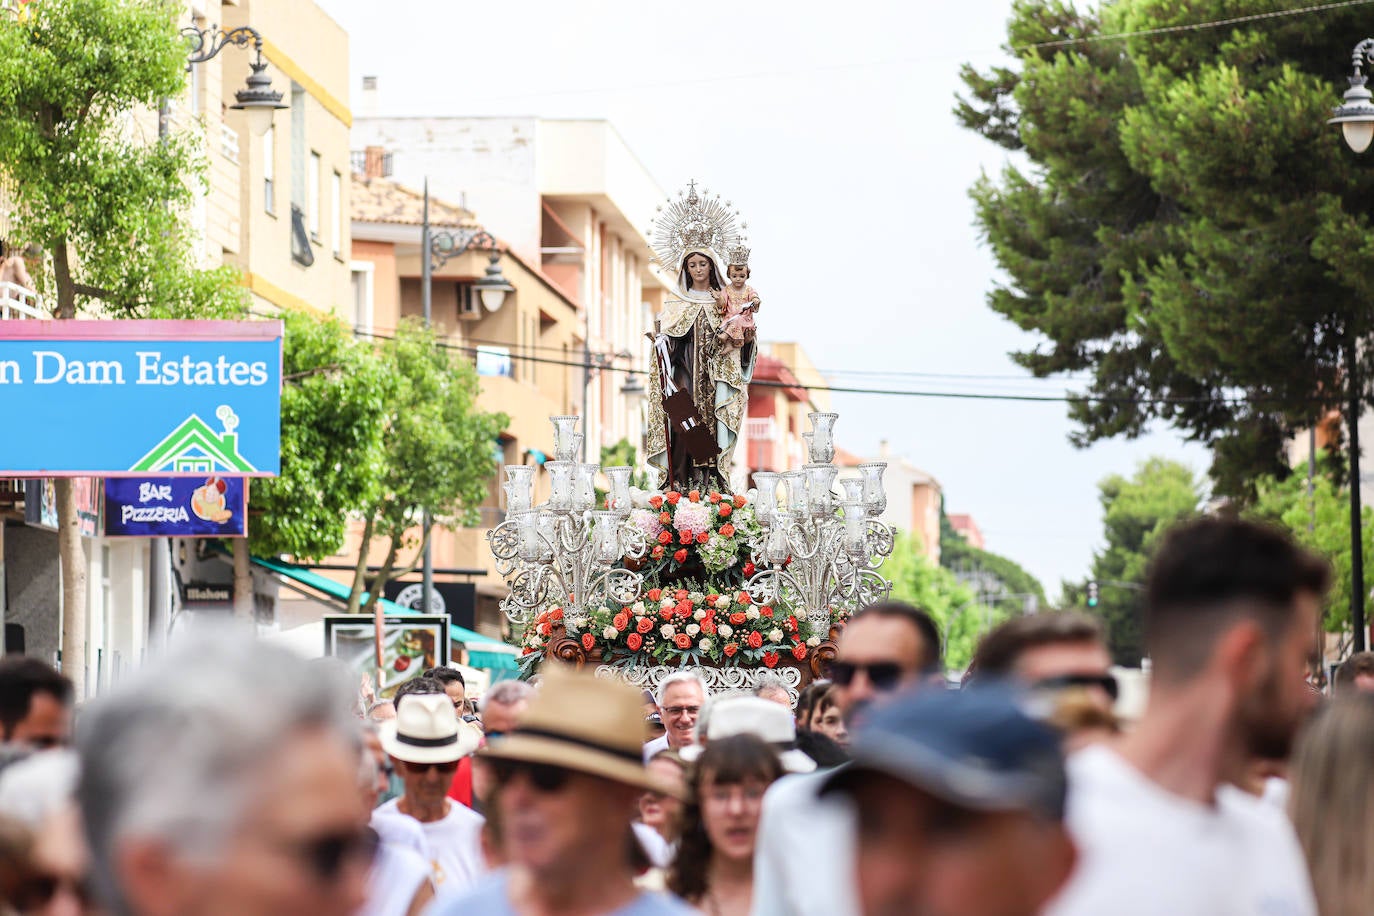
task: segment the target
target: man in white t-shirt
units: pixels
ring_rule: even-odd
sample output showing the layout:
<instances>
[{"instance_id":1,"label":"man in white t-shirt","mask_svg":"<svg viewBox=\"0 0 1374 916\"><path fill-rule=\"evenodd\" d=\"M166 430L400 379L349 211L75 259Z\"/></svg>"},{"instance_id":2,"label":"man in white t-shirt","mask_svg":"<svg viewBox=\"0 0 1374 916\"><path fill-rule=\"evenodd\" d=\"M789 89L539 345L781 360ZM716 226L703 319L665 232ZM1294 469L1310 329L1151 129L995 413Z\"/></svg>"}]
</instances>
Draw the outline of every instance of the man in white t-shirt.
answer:
<instances>
[{"instance_id":1,"label":"man in white t-shirt","mask_svg":"<svg viewBox=\"0 0 1374 916\"><path fill-rule=\"evenodd\" d=\"M680 750L696 742L695 728L701 711L710 693L705 680L693 671L679 671L666 676L658 687L656 698L665 734L645 744L643 751L643 759L646 763L661 751L667 749Z\"/></svg>"},{"instance_id":2,"label":"man in white t-shirt","mask_svg":"<svg viewBox=\"0 0 1374 916\"><path fill-rule=\"evenodd\" d=\"M379 834L387 835L387 820L398 819L418 821L428 851L437 896L449 896L468 889L485 870L480 837L485 818L462 805L453 803L446 795L459 760L477 749L481 735L458 721L452 701L445 694L407 694L398 705L396 719L380 724L380 739L386 752L390 755L406 788L402 796L377 808L372 819Z\"/></svg>"},{"instance_id":3,"label":"man in white t-shirt","mask_svg":"<svg viewBox=\"0 0 1374 916\"><path fill-rule=\"evenodd\" d=\"M1329 578L1328 566L1275 529L1237 520L1208 518L1174 529L1157 551L1148 576L1144 604L1146 648L1152 661L1151 697L1139 724L1114 745L1089 747L1069 759L1068 825L1080 852L1080 863L1069 885L1047 911L1055 916L1156 916L1315 916L1316 907L1306 866L1292 827L1280 811L1232 786L1253 757L1283 759L1314 698L1304 681L1312 635Z\"/></svg>"}]
</instances>

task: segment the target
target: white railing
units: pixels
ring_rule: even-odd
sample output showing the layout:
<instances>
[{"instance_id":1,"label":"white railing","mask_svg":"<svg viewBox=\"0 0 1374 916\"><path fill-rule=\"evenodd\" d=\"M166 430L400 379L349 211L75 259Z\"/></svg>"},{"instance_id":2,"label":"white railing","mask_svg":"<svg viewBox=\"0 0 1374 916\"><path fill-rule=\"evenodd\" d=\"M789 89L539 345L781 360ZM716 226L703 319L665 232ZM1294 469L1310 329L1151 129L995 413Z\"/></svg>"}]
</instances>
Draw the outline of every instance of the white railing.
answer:
<instances>
[{"instance_id":1,"label":"white railing","mask_svg":"<svg viewBox=\"0 0 1374 916\"><path fill-rule=\"evenodd\" d=\"M748 439L758 441L777 441L777 426L774 417L765 417L761 418L745 418L745 435Z\"/></svg>"},{"instance_id":2,"label":"white railing","mask_svg":"<svg viewBox=\"0 0 1374 916\"><path fill-rule=\"evenodd\" d=\"M42 297L31 290L9 281L0 282L0 320L29 318L48 319L53 317L45 311Z\"/></svg>"}]
</instances>

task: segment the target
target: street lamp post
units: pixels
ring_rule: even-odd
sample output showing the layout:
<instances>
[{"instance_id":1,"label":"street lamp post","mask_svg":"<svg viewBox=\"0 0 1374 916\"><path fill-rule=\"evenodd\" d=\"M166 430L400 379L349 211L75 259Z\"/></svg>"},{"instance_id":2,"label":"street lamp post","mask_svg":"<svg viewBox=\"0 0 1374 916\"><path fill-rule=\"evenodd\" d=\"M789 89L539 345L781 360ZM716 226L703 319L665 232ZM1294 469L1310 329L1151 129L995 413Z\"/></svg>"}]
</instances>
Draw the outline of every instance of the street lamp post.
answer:
<instances>
[{"instance_id":1,"label":"street lamp post","mask_svg":"<svg viewBox=\"0 0 1374 916\"><path fill-rule=\"evenodd\" d=\"M426 177L423 188L421 255L422 259L422 303L424 324L427 329L432 325L432 275L449 261L473 249L490 251L490 256L484 277L473 283L483 307L492 312L499 310L507 294L515 289L500 272L500 249L496 239L484 229L434 232L430 224L428 182ZM431 542L432 518L427 510L423 515L422 611L428 614L433 598L433 567Z\"/></svg>"},{"instance_id":2,"label":"street lamp post","mask_svg":"<svg viewBox=\"0 0 1374 916\"><path fill-rule=\"evenodd\" d=\"M186 67L188 72L197 64L208 61L230 44L246 49L252 43L256 57L250 64L252 71L246 79L246 87L235 93L236 103L229 108L248 112L250 129L257 136L263 135L271 124L274 111L288 108L282 101L283 93L272 89L271 78L265 72L267 65L262 56L263 37L255 28L244 26L229 30L222 30L217 25L204 29L187 27L180 30L189 47ZM159 109L158 129L160 138L167 136L170 119L170 101L164 98Z\"/></svg>"},{"instance_id":3,"label":"street lamp post","mask_svg":"<svg viewBox=\"0 0 1374 916\"><path fill-rule=\"evenodd\" d=\"M1362 530L1359 460L1359 423L1362 402L1358 361L1359 344L1352 326L1347 336L1346 355L1348 382L1348 411L1351 535L1351 619L1353 634L1353 651L1360 652L1366 649L1364 602ZM1327 123L1340 125L1346 143L1355 153L1363 153L1374 141L1374 104L1364 71L1366 65L1374 64L1374 38L1366 38L1355 46L1352 53L1352 74L1348 79L1349 87Z\"/></svg>"}]
</instances>

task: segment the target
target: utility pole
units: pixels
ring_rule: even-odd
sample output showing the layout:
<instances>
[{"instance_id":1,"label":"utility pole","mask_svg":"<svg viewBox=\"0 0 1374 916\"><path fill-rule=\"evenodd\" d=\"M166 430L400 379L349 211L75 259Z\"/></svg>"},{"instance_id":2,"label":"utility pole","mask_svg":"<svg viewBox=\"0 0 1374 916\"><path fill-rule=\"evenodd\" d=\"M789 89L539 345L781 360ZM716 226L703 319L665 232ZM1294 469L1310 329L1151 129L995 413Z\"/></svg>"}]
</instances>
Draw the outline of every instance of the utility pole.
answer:
<instances>
[{"instance_id":1,"label":"utility pole","mask_svg":"<svg viewBox=\"0 0 1374 916\"><path fill-rule=\"evenodd\" d=\"M429 204L428 183L427 176L424 181L423 211L422 218L422 301L424 325L427 330L431 327L432 275L431 234L429 215ZM433 596L433 568L431 538L432 519L427 508L423 515L422 599L421 613L429 613ZM374 587L381 587L383 583Z\"/></svg>"}]
</instances>

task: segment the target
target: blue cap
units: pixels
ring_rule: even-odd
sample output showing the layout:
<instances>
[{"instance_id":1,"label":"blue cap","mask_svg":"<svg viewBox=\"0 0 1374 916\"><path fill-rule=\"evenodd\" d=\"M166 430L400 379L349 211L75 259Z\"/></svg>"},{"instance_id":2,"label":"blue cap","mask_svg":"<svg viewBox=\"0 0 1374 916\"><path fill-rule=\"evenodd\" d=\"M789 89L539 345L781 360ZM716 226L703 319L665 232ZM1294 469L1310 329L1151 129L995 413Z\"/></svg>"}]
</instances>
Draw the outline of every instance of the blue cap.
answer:
<instances>
[{"instance_id":1,"label":"blue cap","mask_svg":"<svg viewBox=\"0 0 1374 916\"><path fill-rule=\"evenodd\" d=\"M985 811L1025 810L1054 819L1063 819L1066 783L1060 734L1028 713L1025 698L1002 686L988 683L957 692L917 687L869 708L852 735L852 765L838 769L826 781L821 792L846 791L869 773L882 773L961 807Z\"/></svg>"}]
</instances>

